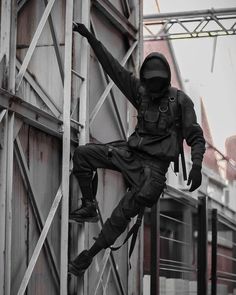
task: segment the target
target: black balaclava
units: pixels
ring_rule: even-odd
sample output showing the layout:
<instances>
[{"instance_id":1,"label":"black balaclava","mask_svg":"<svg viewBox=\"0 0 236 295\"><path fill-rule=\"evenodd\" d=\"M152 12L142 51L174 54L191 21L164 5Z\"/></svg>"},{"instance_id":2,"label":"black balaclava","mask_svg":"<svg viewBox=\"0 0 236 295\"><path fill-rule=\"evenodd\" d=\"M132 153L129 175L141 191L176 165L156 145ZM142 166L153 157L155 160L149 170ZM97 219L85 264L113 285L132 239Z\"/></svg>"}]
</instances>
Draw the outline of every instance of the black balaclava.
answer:
<instances>
[{"instance_id":1,"label":"black balaclava","mask_svg":"<svg viewBox=\"0 0 236 295\"><path fill-rule=\"evenodd\" d=\"M141 67L140 72L140 77L141 81L145 88L149 93L154 95L154 97L159 97L163 95L166 91L170 85L171 75L170 67L167 60L166 59L162 54L157 52L153 52L146 57Z\"/></svg>"}]
</instances>

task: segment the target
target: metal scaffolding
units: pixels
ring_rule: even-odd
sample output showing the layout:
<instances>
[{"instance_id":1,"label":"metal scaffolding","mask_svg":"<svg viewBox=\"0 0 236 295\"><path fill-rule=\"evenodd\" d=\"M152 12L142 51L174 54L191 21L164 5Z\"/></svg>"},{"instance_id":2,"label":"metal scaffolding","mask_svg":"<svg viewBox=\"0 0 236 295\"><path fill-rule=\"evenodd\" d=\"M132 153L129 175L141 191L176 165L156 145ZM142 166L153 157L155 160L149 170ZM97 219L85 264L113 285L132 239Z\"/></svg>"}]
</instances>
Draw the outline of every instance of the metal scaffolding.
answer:
<instances>
[{"instance_id":1,"label":"metal scaffolding","mask_svg":"<svg viewBox=\"0 0 236 295\"><path fill-rule=\"evenodd\" d=\"M195 38L206 37L227 36L236 34L236 6L235 8L221 9L214 9L204 10L190 11L171 13L163 13L148 15L144 15L143 19L144 31L144 40L165 40L182 39Z\"/></svg>"},{"instance_id":2,"label":"metal scaffolding","mask_svg":"<svg viewBox=\"0 0 236 295\"><path fill-rule=\"evenodd\" d=\"M92 10L102 15L121 35L125 35L125 40L130 46L121 60L122 65L126 65L131 59L133 67L138 67L141 59L140 27L141 11L141 0L136 0L133 9L126 0L119 1L122 11L110 1L106 0L90 1L69 0L63 1L57 0L43 0L44 9L29 43L19 44L17 40L17 23L18 15L25 12L32 5L38 5L39 1L15 0L3 0L1 4L0 61L0 125L1 129L0 152L0 250L0 265L4 265L4 269L0 275L0 293L6 295L15 293L23 295L26 290L43 249L55 283L55 294L68 294L68 290L72 287L78 294L88 294L89 280L87 273L84 279L69 286L67 269L69 248L68 239L70 228L68 221L71 162L71 155L78 142L81 146L90 140L90 129L107 98L111 97L117 122L121 137L127 137L129 127L125 126L116 102L113 88L114 84L100 68L103 79L107 85L91 112L89 97L90 50L86 39L73 35L72 28L73 21L79 21L83 23L89 28L91 22L91 29L96 35L96 27L93 23ZM24 125L33 127L47 135L58 139L62 148L61 159L61 180L46 216L40 207L40 193L35 186L35 180L26 155L24 143L19 135ZM17 164L19 168L21 178L27 193L37 229L39 233L39 237L33 250L26 263L25 269L18 281L17 291L12 292L12 239L14 214L13 209L13 194L14 168ZM56 77L60 80L60 88L63 92L61 102L51 95L42 85L39 78L32 71L32 56L38 54L37 49L41 47L53 47L58 73ZM97 294L100 284L105 291L112 276L117 288L117 294L128 294L122 282L114 256L109 251L105 251L102 261L100 272L94 281L93 294ZM60 223L60 258L48 236L61 204ZM59 41L53 10L56 5L58 10L63 6L65 10L64 39ZM77 252L81 251L88 243L88 225L80 225L77 231ZM40 45L42 33L47 29L50 34L49 40L52 44ZM111 263L105 278L103 275L109 261ZM72 97L79 89L79 98ZM23 50L24 54L17 55L17 50Z\"/></svg>"}]
</instances>

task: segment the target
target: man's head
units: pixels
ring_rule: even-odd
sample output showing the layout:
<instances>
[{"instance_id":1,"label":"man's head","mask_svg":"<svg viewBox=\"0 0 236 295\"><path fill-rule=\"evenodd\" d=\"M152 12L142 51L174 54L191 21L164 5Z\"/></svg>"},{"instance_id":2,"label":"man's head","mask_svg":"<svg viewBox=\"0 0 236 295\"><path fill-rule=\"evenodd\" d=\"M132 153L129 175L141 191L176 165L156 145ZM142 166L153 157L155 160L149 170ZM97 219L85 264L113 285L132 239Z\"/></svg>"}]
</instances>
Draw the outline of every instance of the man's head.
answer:
<instances>
[{"instance_id":1,"label":"man's head","mask_svg":"<svg viewBox=\"0 0 236 295\"><path fill-rule=\"evenodd\" d=\"M140 72L140 78L146 89L151 93L161 93L167 89L170 84L171 74L169 65L166 59L162 54L155 52L150 54L145 58L145 59L141 67Z\"/></svg>"}]
</instances>

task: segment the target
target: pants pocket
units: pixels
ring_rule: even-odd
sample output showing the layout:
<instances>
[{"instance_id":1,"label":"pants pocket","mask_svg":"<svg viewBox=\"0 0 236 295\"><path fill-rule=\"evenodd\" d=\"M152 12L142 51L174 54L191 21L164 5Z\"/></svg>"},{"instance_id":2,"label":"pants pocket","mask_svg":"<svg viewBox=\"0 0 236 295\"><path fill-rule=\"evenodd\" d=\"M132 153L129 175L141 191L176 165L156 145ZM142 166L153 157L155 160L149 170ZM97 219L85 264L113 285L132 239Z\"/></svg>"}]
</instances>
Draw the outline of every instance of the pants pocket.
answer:
<instances>
[{"instance_id":1,"label":"pants pocket","mask_svg":"<svg viewBox=\"0 0 236 295\"><path fill-rule=\"evenodd\" d=\"M144 206L151 208L158 200L165 186L166 177L165 176L153 171L150 167L144 167L144 182L139 192L137 193L136 198L137 202Z\"/></svg>"}]
</instances>

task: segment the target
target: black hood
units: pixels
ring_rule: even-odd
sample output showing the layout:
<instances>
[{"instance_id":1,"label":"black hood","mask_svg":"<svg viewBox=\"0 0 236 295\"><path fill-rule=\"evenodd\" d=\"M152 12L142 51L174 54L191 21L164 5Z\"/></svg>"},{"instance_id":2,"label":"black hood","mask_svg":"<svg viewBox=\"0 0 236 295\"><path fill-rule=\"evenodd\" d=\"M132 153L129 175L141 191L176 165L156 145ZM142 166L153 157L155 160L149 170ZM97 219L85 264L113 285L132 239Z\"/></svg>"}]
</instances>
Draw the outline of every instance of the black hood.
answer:
<instances>
[{"instance_id":1,"label":"black hood","mask_svg":"<svg viewBox=\"0 0 236 295\"><path fill-rule=\"evenodd\" d=\"M146 63L152 59L159 59L162 63L165 66L162 68L162 72L164 70L166 74L168 82L168 85L170 85L171 79L171 73L169 64L167 60L163 54L157 52L153 52L148 55L143 62L143 63L140 69L140 80L142 81L144 77L144 72ZM157 68L156 70L157 72L157 77L158 75L158 71L161 70Z\"/></svg>"}]
</instances>

